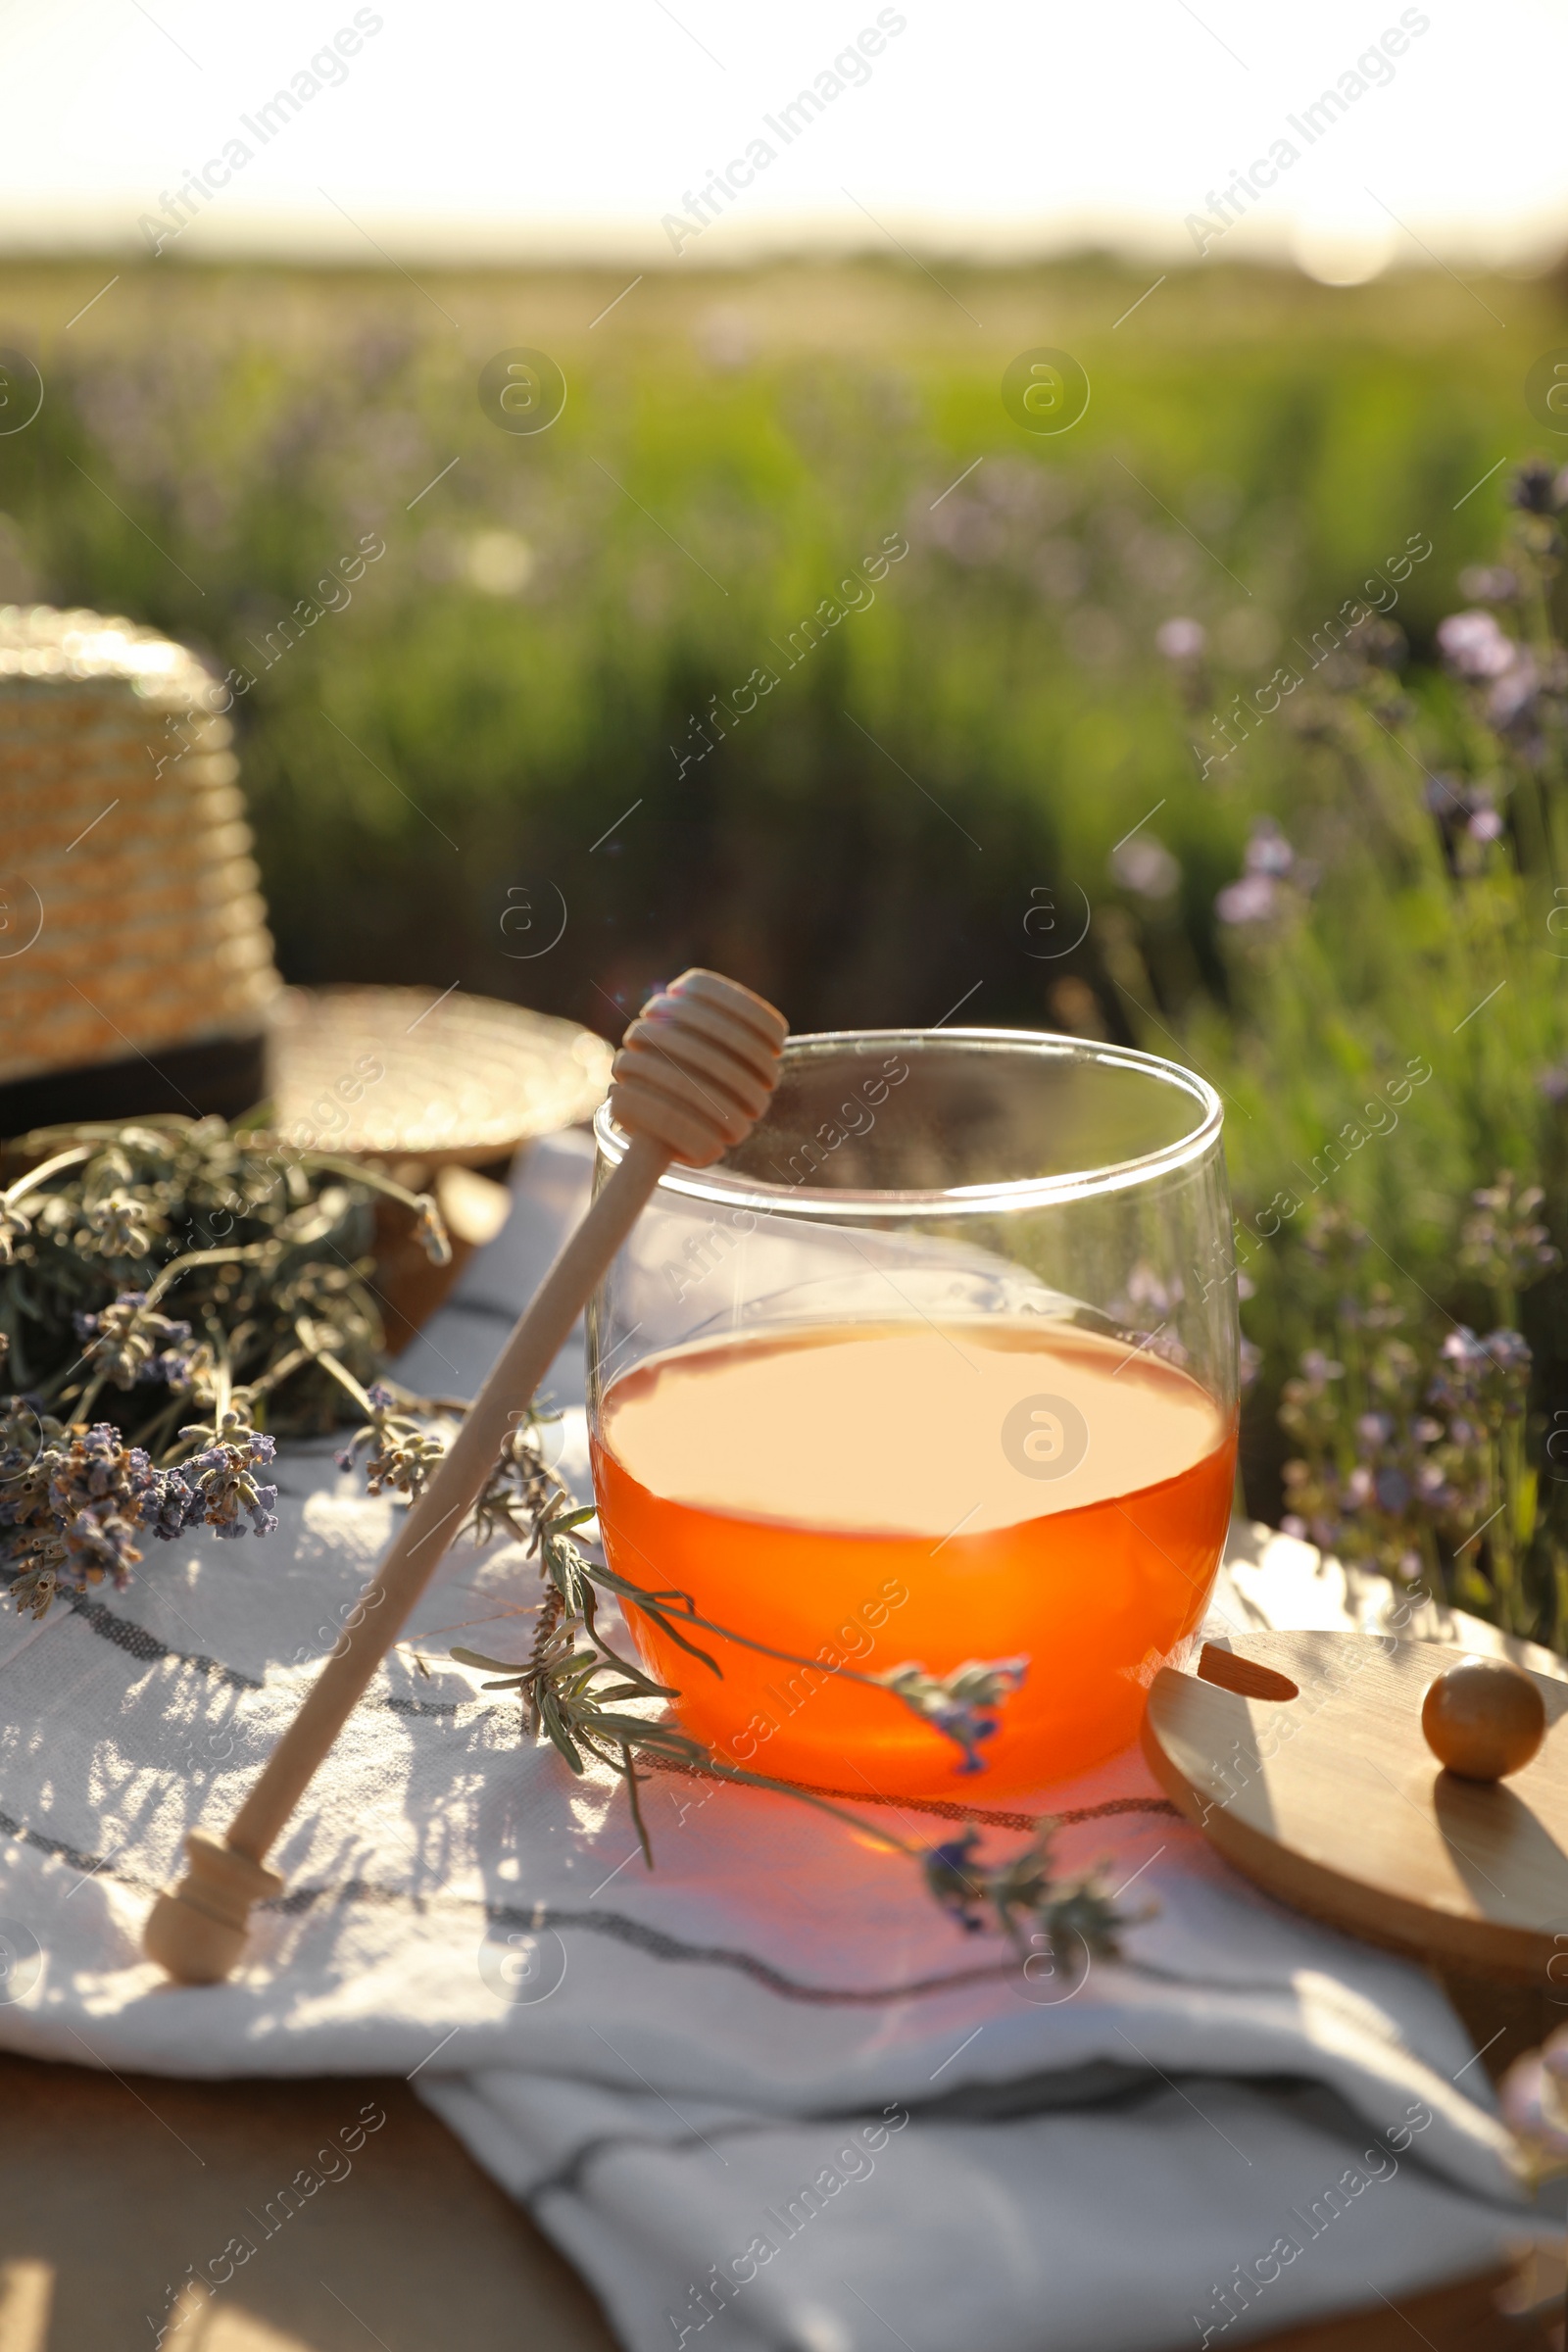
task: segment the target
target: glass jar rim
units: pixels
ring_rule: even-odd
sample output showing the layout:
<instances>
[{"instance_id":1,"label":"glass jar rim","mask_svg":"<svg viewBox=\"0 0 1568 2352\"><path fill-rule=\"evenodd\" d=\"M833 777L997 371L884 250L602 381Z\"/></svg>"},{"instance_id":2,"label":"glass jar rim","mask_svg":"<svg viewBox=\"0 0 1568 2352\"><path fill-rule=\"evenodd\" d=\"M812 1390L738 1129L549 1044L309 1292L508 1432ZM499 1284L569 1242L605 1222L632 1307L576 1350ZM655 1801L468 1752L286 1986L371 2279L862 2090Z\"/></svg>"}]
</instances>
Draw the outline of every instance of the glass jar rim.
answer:
<instances>
[{"instance_id":1,"label":"glass jar rim","mask_svg":"<svg viewBox=\"0 0 1568 2352\"><path fill-rule=\"evenodd\" d=\"M672 1161L660 1179L658 1190L718 1206L776 1215L859 1221L925 1215L992 1214L1080 1200L1140 1186L1180 1171L1205 1156L1218 1142L1223 1122L1223 1105L1213 1086L1183 1064L1132 1048L1050 1032L970 1027L948 1029L890 1028L800 1033L787 1039L785 1057L878 1046L917 1054L940 1043L990 1052L1018 1051L1062 1061L1130 1070L1187 1096L1200 1115L1188 1133L1149 1152L1090 1169L952 1188L859 1191L803 1183L772 1183L716 1166L699 1169ZM630 1140L612 1119L608 1102L600 1105L592 1123L598 1149L611 1167L619 1164Z\"/></svg>"}]
</instances>

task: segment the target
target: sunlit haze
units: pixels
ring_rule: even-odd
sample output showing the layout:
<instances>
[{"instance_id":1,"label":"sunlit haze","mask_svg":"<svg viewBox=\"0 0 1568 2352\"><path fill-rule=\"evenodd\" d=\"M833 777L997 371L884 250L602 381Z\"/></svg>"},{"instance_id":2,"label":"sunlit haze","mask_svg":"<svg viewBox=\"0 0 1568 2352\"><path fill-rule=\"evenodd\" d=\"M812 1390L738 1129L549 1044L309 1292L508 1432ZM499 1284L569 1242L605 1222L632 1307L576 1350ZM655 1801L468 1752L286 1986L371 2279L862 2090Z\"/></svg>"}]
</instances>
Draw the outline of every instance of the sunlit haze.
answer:
<instances>
[{"instance_id":1,"label":"sunlit haze","mask_svg":"<svg viewBox=\"0 0 1568 2352\"><path fill-rule=\"evenodd\" d=\"M143 250L183 219L179 256L272 252L315 258L445 257L527 262L597 254L701 269L794 246L1042 253L1092 243L1192 261L1224 229L1224 253L1289 255L1330 279L1426 258L1538 268L1568 242L1568 153L1560 133L1568 14L1540 0L1331 0L1307 12L1247 0L1125 0L1117 9L809 0L784 13L723 0L610 0L590 11L456 0L436 11L394 0L284 0L261 13L173 0L81 0L42 10L13 3L0 12L0 248ZM176 202L195 172L207 189Z\"/></svg>"}]
</instances>

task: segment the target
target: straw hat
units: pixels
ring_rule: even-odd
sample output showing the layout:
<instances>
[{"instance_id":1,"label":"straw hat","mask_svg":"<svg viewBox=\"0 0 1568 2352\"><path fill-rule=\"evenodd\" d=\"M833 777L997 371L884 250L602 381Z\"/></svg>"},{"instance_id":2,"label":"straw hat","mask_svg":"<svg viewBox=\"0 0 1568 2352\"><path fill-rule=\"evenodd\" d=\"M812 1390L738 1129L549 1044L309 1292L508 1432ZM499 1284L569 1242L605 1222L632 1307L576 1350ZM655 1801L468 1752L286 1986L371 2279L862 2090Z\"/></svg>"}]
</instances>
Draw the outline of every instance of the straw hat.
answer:
<instances>
[{"instance_id":1,"label":"straw hat","mask_svg":"<svg viewBox=\"0 0 1568 2352\"><path fill-rule=\"evenodd\" d=\"M0 615L0 1134L56 1119L193 1108L237 1113L263 1094L266 1008L279 990L237 776L224 692L191 653L149 629L88 612L7 606Z\"/></svg>"},{"instance_id":2,"label":"straw hat","mask_svg":"<svg viewBox=\"0 0 1568 2352\"><path fill-rule=\"evenodd\" d=\"M135 1117L157 1111L241 1113L266 1101L269 1142L435 1166L495 1162L526 1140L589 1117L608 1089L612 1049L590 1031L500 1002L431 989L284 989L276 973L225 710L232 699L189 650L126 619L15 605L0 608L0 1138L68 1119Z\"/></svg>"},{"instance_id":3,"label":"straw hat","mask_svg":"<svg viewBox=\"0 0 1568 2352\"><path fill-rule=\"evenodd\" d=\"M522 1142L588 1119L607 1094L613 1050L599 1036L570 1022L453 989L329 987L317 990L287 988L274 1000L270 1016L270 1096L266 1141L291 1148L420 1162L427 1168L454 1164L482 1165L510 1155Z\"/></svg>"}]
</instances>

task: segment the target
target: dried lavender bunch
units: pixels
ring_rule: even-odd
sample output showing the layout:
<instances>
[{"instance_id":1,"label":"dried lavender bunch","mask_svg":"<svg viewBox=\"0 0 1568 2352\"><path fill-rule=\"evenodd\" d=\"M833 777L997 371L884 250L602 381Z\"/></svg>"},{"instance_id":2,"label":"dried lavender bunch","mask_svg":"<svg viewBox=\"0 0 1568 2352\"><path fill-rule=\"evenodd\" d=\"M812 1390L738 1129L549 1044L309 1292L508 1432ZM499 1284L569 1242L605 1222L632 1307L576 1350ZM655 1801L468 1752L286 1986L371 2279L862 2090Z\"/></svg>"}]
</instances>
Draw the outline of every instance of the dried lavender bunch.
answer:
<instances>
[{"instance_id":1,"label":"dried lavender bunch","mask_svg":"<svg viewBox=\"0 0 1568 2352\"><path fill-rule=\"evenodd\" d=\"M0 1420L0 1573L19 1611L42 1618L59 1591L82 1591L106 1578L122 1590L142 1554L133 1538L142 1531L168 1540L182 1531L194 1498L179 1472L156 1469L143 1448L126 1446L112 1424L68 1428L17 1398Z\"/></svg>"},{"instance_id":2,"label":"dried lavender bunch","mask_svg":"<svg viewBox=\"0 0 1568 2352\"><path fill-rule=\"evenodd\" d=\"M435 1205L373 1171L318 1152L270 1150L220 1120L169 1117L43 1130L7 1147L4 1165L22 1168L0 1191L0 1330L10 1342L11 1387L85 1422L96 1406L158 1456L172 1444L185 1397L211 1403L216 1344L221 1340L232 1384L268 1400L269 1420L282 1434L324 1430L342 1417L341 1392L298 1335L302 1315L362 1383L377 1376L385 1340L369 1283L374 1196L389 1195L409 1208L432 1256L450 1254Z\"/></svg>"},{"instance_id":3,"label":"dried lavender bunch","mask_svg":"<svg viewBox=\"0 0 1568 2352\"><path fill-rule=\"evenodd\" d=\"M373 1376L383 1353L383 1332L368 1282L372 1196L387 1192L408 1206L432 1256L451 1254L434 1203L372 1172L313 1152L270 1152L220 1120L166 1118L41 1131L9 1148L7 1159L30 1162L0 1191L0 1363L12 1390L0 1398L0 1579L18 1605L41 1617L57 1593L110 1579L121 1588L140 1556L138 1533L169 1540L199 1524L227 1539L275 1529L275 1489L256 1476L273 1459L275 1437L254 1425L263 1406L283 1431L323 1429L342 1416L343 1378L366 1404L355 1371ZM409 1423L414 1459L439 1454L439 1446ZM180 1314L163 1311L174 1292Z\"/></svg>"}]
</instances>

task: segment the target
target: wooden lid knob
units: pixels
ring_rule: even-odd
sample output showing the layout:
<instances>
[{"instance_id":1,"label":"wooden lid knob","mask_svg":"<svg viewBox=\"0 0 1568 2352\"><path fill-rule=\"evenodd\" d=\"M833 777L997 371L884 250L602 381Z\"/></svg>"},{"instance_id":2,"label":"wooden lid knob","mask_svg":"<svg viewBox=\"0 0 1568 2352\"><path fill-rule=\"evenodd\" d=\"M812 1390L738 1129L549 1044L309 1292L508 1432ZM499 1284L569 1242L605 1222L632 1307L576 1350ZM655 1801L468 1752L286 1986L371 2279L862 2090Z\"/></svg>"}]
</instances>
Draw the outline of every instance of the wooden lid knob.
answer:
<instances>
[{"instance_id":1,"label":"wooden lid knob","mask_svg":"<svg viewBox=\"0 0 1568 2352\"><path fill-rule=\"evenodd\" d=\"M1529 1674L1505 1658L1470 1654L1439 1676L1427 1690L1422 1710L1422 1728L1429 1746L1446 1768L1461 1778L1494 1783L1529 1763L1541 1746L1546 1727L1544 1699Z\"/></svg>"},{"instance_id":2,"label":"wooden lid knob","mask_svg":"<svg viewBox=\"0 0 1568 2352\"><path fill-rule=\"evenodd\" d=\"M625 1132L653 1137L686 1164L706 1167L745 1137L765 1109L777 1080L788 1025L776 1009L740 984L702 968L693 968L649 1002L627 1030L613 1063L609 1102L612 1117Z\"/></svg>"}]
</instances>

